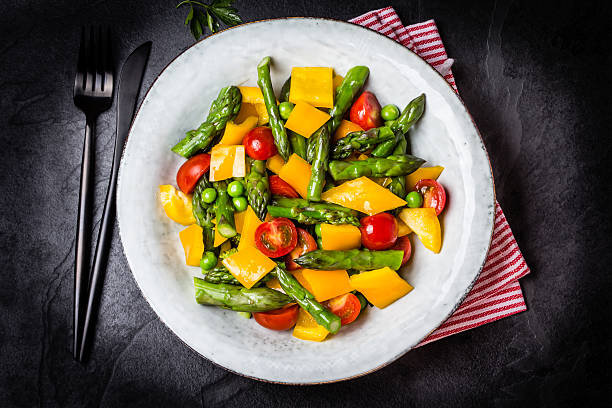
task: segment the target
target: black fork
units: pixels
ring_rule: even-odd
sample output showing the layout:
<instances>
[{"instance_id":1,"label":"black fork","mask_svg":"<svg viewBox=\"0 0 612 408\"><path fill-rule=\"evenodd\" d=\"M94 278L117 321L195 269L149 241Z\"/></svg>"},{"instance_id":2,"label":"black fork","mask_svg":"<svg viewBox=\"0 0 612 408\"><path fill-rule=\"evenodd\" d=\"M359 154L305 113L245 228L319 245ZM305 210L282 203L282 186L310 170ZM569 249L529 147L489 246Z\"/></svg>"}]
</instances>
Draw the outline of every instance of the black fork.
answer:
<instances>
[{"instance_id":1,"label":"black fork","mask_svg":"<svg viewBox=\"0 0 612 408\"><path fill-rule=\"evenodd\" d=\"M73 325L74 331L73 356L78 358L81 339L89 276L90 250L91 245L93 193L94 189L93 175L94 165L95 127L98 115L111 107L113 99L113 64L109 29L82 28L80 47L73 96L75 105L86 115L86 123L81 172L76 240L74 302L74 316Z\"/></svg>"}]
</instances>

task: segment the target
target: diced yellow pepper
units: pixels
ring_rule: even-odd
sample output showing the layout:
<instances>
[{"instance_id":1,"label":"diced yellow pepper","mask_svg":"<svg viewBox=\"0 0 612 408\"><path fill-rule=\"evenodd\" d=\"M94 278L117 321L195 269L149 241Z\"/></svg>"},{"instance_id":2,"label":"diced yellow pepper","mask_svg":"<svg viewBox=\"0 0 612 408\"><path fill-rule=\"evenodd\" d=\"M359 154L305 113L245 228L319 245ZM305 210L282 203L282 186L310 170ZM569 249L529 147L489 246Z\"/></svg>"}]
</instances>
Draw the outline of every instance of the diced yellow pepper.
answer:
<instances>
[{"instance_id":1,"label":"diced yellow pepper","mask_svg":"<svg viewBox=\"0 0 612 408\"><path fill-rule=\"evenodd\" d=\"M244 218L240 241L238 245L238 249L241 250L246 247L249 246L255 247L255 231L259 225L263 224L258 218L250 205L244 212Z\"/></svg>"},{"instance_id":2,"label":"diced yellow pepper","mask_svg":"<svg viewBox=\"0 0 612 408\"><path fill-rule=\"evenodd\" d=\"M276 267L276 263L254 247L250 246L246 246L234 254L223 260L223 264L228 270L241 284L247 288L251 288L256 283L264 276Z\"/></svg>"},{"instance_id":3,"label":"diced yellow pepper","mask_svg":"<svg viewBox=\"0 0 612 408\"><path fill-rule=\"evenodd\" d=\"M235 225L237 233L242 234L245 218L246 218L247 210L243 210L245 211L238 212L234 212L234 217Z\"/></svg>"},{"instance_id":4,"label":"diced yellow pepper","mask_svg":"<svg viewBox=\"0 0 612 408\"><path fill-rule=\"evenodd\" d=\"M298 281L303 287L311 293L312 293L312 288L307 280L304 278L303 273L304 269L298 269L290 272Z\"/></svg>"},{"instance_id":5,"label":"diced yellow pepper","mask_svg":"<svg viewBox=\"0 0 612 408\"><path fill-rule=\"evenodd\" d=\"M412 231L400 218L396 218L396 220L398 228L397 236L400 237L410 234Z\"/></svg>"},{"instance_id":6,"label":"diced yellow pepper","mask_svg":"<svg viewBox=\"0 0 612 408\"><path fill-rule=\"evenodd\" d=\"M264 103L258 103L254 105L259 119L258 124L260 126L267 124L269 121L269 115L266 107Z\"/></svg>"},{"instance_id":7,"label":"diced yellow pepper","mask_svg":"<svg viewBox=\"0 0 612 408\"><path fill-rule=\"evenodd\" d=\"M358 125L350 121L345 120L343 119L334 134L334 139L336 140L340 139L344 137L349 133L357 131L362 131L363 129Z\"/></svg>"},{"instance_id":8,"label":"diced yellow pepper","mask_svg":"<svg viewBox=\"0 0 612 408\"><path fill-rule=\"evenodd\" d=\"M165 213L171 220L183 225L188 225L195 224L196 221L192 211L192 199L191 195L187 195L182 192L171 185L159 185L159 197Z\"/></svg>"},{"instance_id":9,"label":"diced yellow pepper","mask_svg":"<svg viewBox=\"0 0 612 408\"><path fill-rule=\"evenodd\" d=\"M245 150L243 145L231 145L227 146L223 145L215 145L211 151L210 174L210 181L216 181L223 180L234 177L244 177L246 173L245 162Z\"/></svg>"},{"instance_id":10,"label":"diced yellow pepper","mask_svg":"<svg viewBox=\"0 0 612 408\"><path fill-rule=\"evenodd\" d=\"M361 154L355 159L361 161L363 160L366 160L369 156L365 154Z\"/></svg>"},{"instance_id":11,"label":"diced yellow pepper","mask_svg":"<svg viewBox=\"0 0 612 408\"><path fill-rule=\"evenodd\" d=\"M179 232L179 237L185 253L186 264L192 266L200 266L200 260L204 251L203 230L199 225L194 224Z\"/></svg>"},{"instance_id":12,"label":"diced yellow pepper","mask_svg":"<svg viewBox=\"0 0 612 408\"><path fill-rule=\"evenodd\" d=\"M334 75L333 80L333 84L334 94L337 89L342 83L344 79L344 77L340 75Z\"/></svg>"},{"instance_id":13,"label":"diced yellow pepper","mask_svg":"<svg viewBox=\"0 0 612 408\"><path fill-rule=\"evenodd\" d=\"M311 165L295 153L290 156L290 157L286 164L281 169L278 176L294 188L303 198L307 198L307 190L311 174Z\"/></svg>"},{"instance_id":14,"label":"diced yellow pepper","mask_svg":"<svg viewBox=\"0 0 612 408\"><path fill-rule=\"evenodd\" d=\"M332 108L334 103L333 98L334 94L333 79L333 69L326 67L293 67L291 75L291 82L289 100L291 103L305 102L315 107Z\"/></svg>"},{"instance_id":15,"label":"diced yellow pepper","mask_svg":"<svg viewBox=\"0 0 612 408\"><path fill-rule=\"evenodd\" d=\"M228 238L224 237L220 234L215 225L214 232L214 239L213 246L216 247L217 247L223 244L227 241ZM212 221L216 226L216 220L213 219Z\"/></svg>"},{"instance_id":16,"label":"diced yellow pepper","mask_svg":"<svg viewBox=\"0 0 612 408\"><path fill-rule=\"evenodd\" d=\"M318 324L312 316L302 308L300 308L298 314L298 319L293 331L293 336L300 339L304 340L320 342L324 340L330 332L322 326Z\"/></svg>"},{"instance_id":17,"label":"diced yellow pepper","mask_svg":"<svg viewBox=\"0 0 612 408\"><path fill-rule=\"evenodd\" d=\"M361 177L357 179L348 181L340 185L322 193L322 199L327 202L338 204L367 214L372 215L406 205L406 202L373 181L366 177Z\"/></svg>"},{"instance_id":18,"label":"diced yellow pepper","mask_svg":"<svg viewBox=\"0 0 612 408\"><path fill-rule=\"evenodd\" d=\"M264 284L268 287L268 288L277 290L282 291L279 280L277 278L273 278L269 280Z\"/></svg>"},{"instance_id":19,"label":"diced yellow pepper","mask_svg":"<svg viewBox=\"0 0 612 408\"><path fill-rule=\"evenodd\" d=\"M251 104L244 102L241 105L240 111L234 120L234 123L243 123L248 117L254 116L258 118L258 126L261 126L269 122L269 117L264 103Z\"/></svg>"},{"instance_id":20,"label":"diced yellow pepper","mask_svg":"<svg viewBox=\"0 0 612 408\"><path fill-rule=\"evenodd\" d=\"M353 290L346 270L324 270L302 269L295 275L300 283L305 282L303 286L313 294L319 303L337 296L345 294ZM301 275L302 280L297 276Z\"/></svg>"},{"instance_id":21,"label":"diced yellow pepper","mask_svg":"<svg viewBox=\"0 0 612 408\"><path fill-rule=\"evenodd\" d=\"M414 288L404 280L394 271L387 266L381 269L363 272L350 277L351 284L354 289L362 293L370 303L379 308L384 308L411 291Z\"/></svg>"},{"instance_id":22,"label":"diced yellow pepper","mask_svg":"<svg viewBox=\"0 0 612 408\"><path fill-rule=\"evenodd\" d=\"M264 100L263 95L261 89L257 86L238 86L242 96L242 103L256 104L258 103L263 104Z\"/></svg>"},{"instance_id":23,"label":"diced yellow pepper","mask_svg":"<svg viewBox=\"0 0 612 408\"><path fill-rule=\"evenodd\" d=\"M285 162L283 158L278 154L277 154L267 159L266 166L269 170L278 175L285 164Z\"/></svg>"},{"instance_id":24,"label":"diced yellow pepper","mask_svg":"<svg viewBox=\"0 0 612 408\"><path fill-rule=\"evenodd\" d=\"M237 124L231 121L227 122L222 139L220 140L219 144L224 145L238 145L242 144L242 140L247 133L257 125L258 121L258 116L250 116L244 120L244 122Z\"/></svg>"},{"instance_id":25,"label":"diced yellow pepper","mask_svg":"<svg viewBox=\"0 0 612 408\"><path fill-rule=\"evenodd\" d=\"M406 208L401 211L399 216L418 237L425 247L429 249L435 253L439 253L441 248L441 227L435 209L431 208Z\"/></svg>"},{"instance_id":26,"label":"diced yellow pepper","mask_svg":"<svg viewBox=\"0 0 612 408\"><path fill-rule=\"evenodd\" d=\"M321 224L321 233L322 249L327 250L346 250L359 248L361 245L361 233L358 227L347 224L338 225L326 224Z\"/></svg>"},{"instance_id":27,"label":"diced yellow pepper","mask_svg":"<svg viewBox=\"0 0 612 408\"><path fill-rule=\"evenodd\" d=\"M312 106L305 102L300 101L296 103L285 125L285 127L307 138L308 138L332 117L330 115Z\"/></svg>"},{"instance_id":28,"label":"diced yellow pepper","mask_svg":"<svg viewBox=\"0 0 612 408\"><path fill-rule=\"evenodd\" d=\"M432 179L436 180L440 175L445 168L441 166L434 166L432 167L422 167L418 169L412 173L406 176L406 187L407 191L414 191L416 183L422 179Z\"/></svg>"}]
</instances>

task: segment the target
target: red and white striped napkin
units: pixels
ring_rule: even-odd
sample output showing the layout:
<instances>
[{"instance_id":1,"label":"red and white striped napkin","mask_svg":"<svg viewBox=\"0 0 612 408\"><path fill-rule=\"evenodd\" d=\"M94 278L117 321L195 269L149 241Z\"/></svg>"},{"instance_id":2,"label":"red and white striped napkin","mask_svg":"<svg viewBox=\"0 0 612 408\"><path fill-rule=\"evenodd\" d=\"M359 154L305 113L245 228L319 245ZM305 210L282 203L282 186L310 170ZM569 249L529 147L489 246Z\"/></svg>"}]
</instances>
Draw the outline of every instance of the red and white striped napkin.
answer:
<instances>
[{"instance_id":1,"label":"red and white striped napkin","mask_svg":"<svg viewBox=\"0 0 612 408\"><path fill-rule=\"evenodd\" d=\"M421 346L444 337L470 329L527 310L518 279L528 274L530 270L523 257L508 223L499 204L496 201L496 209L493 236L486 262L480 275L472 289L463 302L453 315L417 346ZM448 58L434 19L404 27L393 7L387 7L382 9L371 11L348 21L384 34L405 46L417 54L442 74L457 93L458 93L451 67L454 60Z\"/></svg>"}]
</instances>

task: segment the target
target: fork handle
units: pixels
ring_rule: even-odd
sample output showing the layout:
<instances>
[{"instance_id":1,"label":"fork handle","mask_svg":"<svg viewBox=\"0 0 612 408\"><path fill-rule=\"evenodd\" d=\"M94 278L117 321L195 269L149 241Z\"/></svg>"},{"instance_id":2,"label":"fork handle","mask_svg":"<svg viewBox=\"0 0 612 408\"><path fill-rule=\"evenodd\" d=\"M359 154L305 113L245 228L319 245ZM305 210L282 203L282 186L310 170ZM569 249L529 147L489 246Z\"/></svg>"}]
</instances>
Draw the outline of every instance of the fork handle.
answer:
<instances>
[{"instance_id":1,"label":"fork handle","mask_svg":"<svg viewBox=\"0 0 612 408\"><path fill-rule=\"evenodd\" d=\"M79 195L78 217L77 221L75 265L74 284L74 309L73 326L74 330L73 353L74 358L78 359L81 340L83 321L85 310L88 284L92 226L92 214L94 185L93 180L94 165L95 135L96 116L88 115L86 119L85 138L84 138Z\"/></svg>"}]
</instances>

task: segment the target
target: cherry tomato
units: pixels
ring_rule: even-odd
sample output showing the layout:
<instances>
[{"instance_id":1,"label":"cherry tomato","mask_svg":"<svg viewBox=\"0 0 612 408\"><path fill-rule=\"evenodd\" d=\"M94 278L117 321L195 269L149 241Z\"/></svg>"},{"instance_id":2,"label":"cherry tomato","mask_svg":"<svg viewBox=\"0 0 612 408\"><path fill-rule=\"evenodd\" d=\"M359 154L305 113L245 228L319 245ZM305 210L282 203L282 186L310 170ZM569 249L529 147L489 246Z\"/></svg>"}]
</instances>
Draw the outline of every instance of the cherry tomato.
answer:
<instances>
[{"instance_id":1,"label":"cherry tomato","mask_svg":"<svg viewBox=\"0 0 612 408\"><path fill-rule=\"evenodd\" d=\"M297 228L298 237L296 246L290 253L285 256L285 262L288 270L296 270L302 267L292 260L299 257L308 252L313 251L317 249L317 244L314 238L305 230L301 228Z\"/></svg>"},{"instance_id":2,"label":"cherry tomato","mask_svg":"<svg viewBox=\"0 0 612 408\"><path fill-rule=\"evenodd\" d=\"M418 191L423 195L423 207L434 208L436 211L436 215L440 215L445 207L447 198L444 187L435 180L431 179L422 179L416 183L415 188Z\"/></svg>"},{"instance_id":3,"label":"cherry tomato","mask_svg":"<svg viewBox=\"0 0 612 408\"><path fill-rule=\"evenodd\" d=\"M381 107L375 95L372 92L364 91L353 104L350 110L350 121L359 125L365 130L369 130L369 129L382 126L383 122L381 115Z\"/></svg>"},{"instance_id":4,"label":"cherry tomato","mask_svg":"<svg viewBox=\"0 0 612 408\"><path fill-rule=\"evenodd\" d=\"M293 187L283 180L277 175L273 175L269 177L269 184L270 190L272 194L292 198L299 198L299 195Z\"/></svg>"},{"instance_id":5,"label":"cherry tomato","mask_svg":"<svg viewBox=\"0 0 612 408\"><path fill-rule=\"evenodd\" d=\"M365 217L360 220L361 226L360 228L363 246L371 250L383 250L388 249L393 246L397 239L397 235L398 229L395 218L391 214L385 213L380 213L375 215Z\"/></svg>"},{"instance_id":6,"label":"cherry tomato","mask_svg":"<svg viewBox=\"0 0 612 408\"><path fill-rule=\"evenodd\" d=\"M357 296L352 293L348 293L343 295L338 296L327 301L326 305L329 310L336 315L341 318L341 325L345 325L353 322L358 316L361 310L361 303L357 297Z\"/></svg>"},{"instance_id":7,"label":"cherry tomato","mask_svg":"<svg viewBox=\"0 0 612 408\"><path fill-rule=\"evenodd\" d=\"M279 309L273 310L266 312L256 312L252 314L257 323L268 329L281 331L290 329L296 324L298 316L298 307L296 304L292 304Z\"/></svg>"},{"instance_id":8,"label":"cherry tomato","mask_svg":"<svg viewBox=\"0 0 612 408\"><path fill-rule=\"evenodd\" d=\"M245 151L247 155L256 160L265 160L277 154L277 149L274 143L274 139L270 128L266 127L256 127L247 133L243 140L242 144L245 146Z\"/></svg>"},{"instance_id":9,"label":"cherry tomato","mask_svg":"<svg viewBox=\"0 0 612 408\"><path fill-rule=\"evenodd\" d=\"M272 258L282 257L292 251L297 246L297 231L295 226L290 219L282 218L276 218L271 221L262 223L255 231L255 243L257 248L265 255Z\"/></svg>"},{"instance_id":10,"label":"cherry tomato","mask_svg":"<svg viewBox=\"0 0 612 408\"><path fill-rule=\"evenodd\" d=\"M411 254L411 243L408 235L400 237L399 237L396 242L391 249L396 250L400 250L404 251L404 253L402 261L401 266L405 265L410 258Z\"/></svg>"},{"instance_id":11,"label":"cherry tomato","mask_svg":"<svg viewBox=\"0 0 612 408\"><path fill-rule=\"evenodd\" d=\"M202 153L192 157L182 164L177 173L177 184L183 193L188 194L192 192L202 175L208 171L210 167L210 154Z\"/></svg>"}]
</instances>

